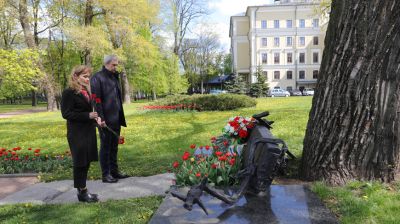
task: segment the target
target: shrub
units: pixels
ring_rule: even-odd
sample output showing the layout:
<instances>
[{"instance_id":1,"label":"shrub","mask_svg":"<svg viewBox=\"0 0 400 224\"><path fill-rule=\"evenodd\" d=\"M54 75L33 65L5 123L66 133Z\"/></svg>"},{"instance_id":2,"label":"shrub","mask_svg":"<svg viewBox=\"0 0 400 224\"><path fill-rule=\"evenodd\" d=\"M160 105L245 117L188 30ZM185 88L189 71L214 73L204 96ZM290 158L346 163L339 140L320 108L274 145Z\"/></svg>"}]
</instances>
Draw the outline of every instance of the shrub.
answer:
<instances>
[{"instance_id":1,"label":"shrub","mask_svg":"<svg viewBox=\"0 0 400 224\"><path fill-rule=\"evenodd\" d=\"M173 106L169 108L178 109L184 109L195 109L199 111L219 111L232 110L240 108L248 107L252 107L256 105L256 101L250 97L244 95L228 94L224 94L212 95L209 94L205 95L197 95L187 96L185 95L169 96L153 103L153 105L164 106ZM157 108L162 108L161 106Z\"/></svg>"}]
</instances>

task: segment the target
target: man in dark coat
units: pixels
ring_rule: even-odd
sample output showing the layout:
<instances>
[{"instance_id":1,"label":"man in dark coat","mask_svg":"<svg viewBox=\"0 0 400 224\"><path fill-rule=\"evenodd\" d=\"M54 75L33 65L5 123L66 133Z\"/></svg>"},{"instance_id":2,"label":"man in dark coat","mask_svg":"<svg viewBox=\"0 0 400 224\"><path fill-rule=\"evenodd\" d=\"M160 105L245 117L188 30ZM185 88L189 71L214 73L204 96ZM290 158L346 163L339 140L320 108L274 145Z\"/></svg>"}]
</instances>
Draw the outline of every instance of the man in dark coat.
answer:
<instances>
[{"instance_id":1,"label":"man in dark coat","mask_svg":"<svg viewBox=\"0 0 400 224\"><path fill-rule=\"evenodd\" d=\"M123 109L121 91L121 87L119 79L119 74L116 69L118 65L118 58L114 55L109 55L104 58L104 65L102 70L93 75L90 81L92 92L96 97L100 99L101 103L96 104L96 108L99 116L104 121L106 125L119 135L122 126L126 127L126 123ZM111 132L104 128L101 137L100 162L102 173L102 178L103 182L110 183L116 182L120 179L129 177L119 171L117 162L118 144L118 137Z\"/></svg>"}]
</instances>

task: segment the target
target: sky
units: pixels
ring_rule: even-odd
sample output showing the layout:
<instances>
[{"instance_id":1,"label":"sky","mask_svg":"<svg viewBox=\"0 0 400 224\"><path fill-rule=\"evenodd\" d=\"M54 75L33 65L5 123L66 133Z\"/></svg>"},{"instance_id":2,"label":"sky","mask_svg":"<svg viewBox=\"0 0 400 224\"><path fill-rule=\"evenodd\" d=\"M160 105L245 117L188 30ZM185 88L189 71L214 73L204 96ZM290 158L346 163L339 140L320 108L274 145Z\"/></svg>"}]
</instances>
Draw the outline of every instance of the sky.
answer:
<instances>
[{"instance_id":1,"label":"sky","mask_svg":"<svg viewBox=\"0 0 400 224\"><path fill-rule=\"evenodd\" d=\"M209 0L208 7L211 13L210 15L205 18L201 23L206 24L207 28L212 30L219 35L220 40L223 48L226 52L229 52L230 44L229 32L230 18L232 16L246 11L247 6L252 6L259 5L272 4L274 0ZM198 24L194 26L204 26L204 25ZM199 29L191 29L194 30L201 30Z\"/></svg>"}]
</instances>

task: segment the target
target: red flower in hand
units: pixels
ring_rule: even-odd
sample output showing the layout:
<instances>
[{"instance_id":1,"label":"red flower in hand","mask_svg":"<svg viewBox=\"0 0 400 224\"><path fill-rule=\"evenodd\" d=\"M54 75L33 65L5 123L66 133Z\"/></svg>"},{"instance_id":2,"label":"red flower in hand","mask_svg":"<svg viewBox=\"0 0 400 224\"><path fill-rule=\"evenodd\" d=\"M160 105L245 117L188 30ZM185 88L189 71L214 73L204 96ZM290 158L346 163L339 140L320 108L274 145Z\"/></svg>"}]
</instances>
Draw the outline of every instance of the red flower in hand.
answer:
<instances>
[{"instance_id":1,"label":"red flower in hand","mask_svg":"<svg viewBox=\"0 0 400 224\"><path fill-rule=\"evenodd\" d=\"M123 136L119 136L118 143L119 144L124 144L125 142L125 141Z\"/></svg>"},{"instance_id":2,"label":"red flower in hand","mask_svg":"<svg viewBox=\"0 0 400 224\"><path fill-rule=\"evenodd\" d=\"M101 99L99 98L95 98L95 100L97 104L101 103Z\"/></svg>"},{"instance_id":3,"label":"red flower in hand","mask_svg":"<svg viewBox=\"0 0 400 224\"><path fill-rule=\"evenodd\" d=\"M91 96L92 99L96 99L97 95L96 97L96 94L92 93Z\"/></svg>"},{"instance_id":4,"label":"red flower in hand","mask_svg":"<svg viewBox=\"0 0 400 224\"><path fill-rule=\"evenodd\" d=\"M174 168L178 168L179 167L179 163L180 162L176 161L172 164Z\"/></svg>"}]
</instances>

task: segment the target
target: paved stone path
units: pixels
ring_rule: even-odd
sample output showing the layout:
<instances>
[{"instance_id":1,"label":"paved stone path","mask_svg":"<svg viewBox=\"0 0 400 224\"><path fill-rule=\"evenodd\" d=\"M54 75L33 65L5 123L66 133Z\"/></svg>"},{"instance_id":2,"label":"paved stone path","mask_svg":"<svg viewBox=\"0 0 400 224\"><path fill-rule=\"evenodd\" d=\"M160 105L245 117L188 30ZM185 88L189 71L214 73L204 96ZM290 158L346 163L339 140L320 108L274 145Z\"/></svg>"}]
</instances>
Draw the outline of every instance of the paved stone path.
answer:
<instances>
[{"instance_id":1,"label":"paved stone path","mask_svg":"<svg viewBox=\"0 0 400 224\"><path fill-rule=\"evenodd\" d=\"M132 177L124 179L120 179L117 183L104 183L100 180L90 181L87 182L87 186L90 192L98 194L100 201L104 201L112 199L118 200L123 199L149 196L154 195L165 195L165 192L169 189L173 179L176 177L171 173L165 173L147 177ZM73 186L73 180L64 180L62 181L58 181L46 183L39 183L32 185L12 194L0 199L0 205L20 203L51 204L64 203L71 203L78 202L76 194L76 190Z\"/></svg>"},{"instance_id":2,"label":"paved stone path","mask_svg":"<svg viewBox=\"0 0 400 224\"><path fill-rule=\"evenodd\" d=\"M32 185L38 182L38 179L35 177L15 177L9 178L5 177L1 177L0 180L0 190L1 188L0 195L0 199L2 199L9 195L19 191Z\"/></svg>"},{"instance_id":3,"label":"paved stone path","mask_svg":"<svg viewBox=\"0 0 400 224\"><path fill-rule=\"evenodd\" d=\"M0 119L3 118L9 118L17 115L32 114L30 113L45 112L46 110L47 109L42 107L40 108L31 109L23 110L14 111L12 112L0 113Z\"/></svg>"}]
</instances>

